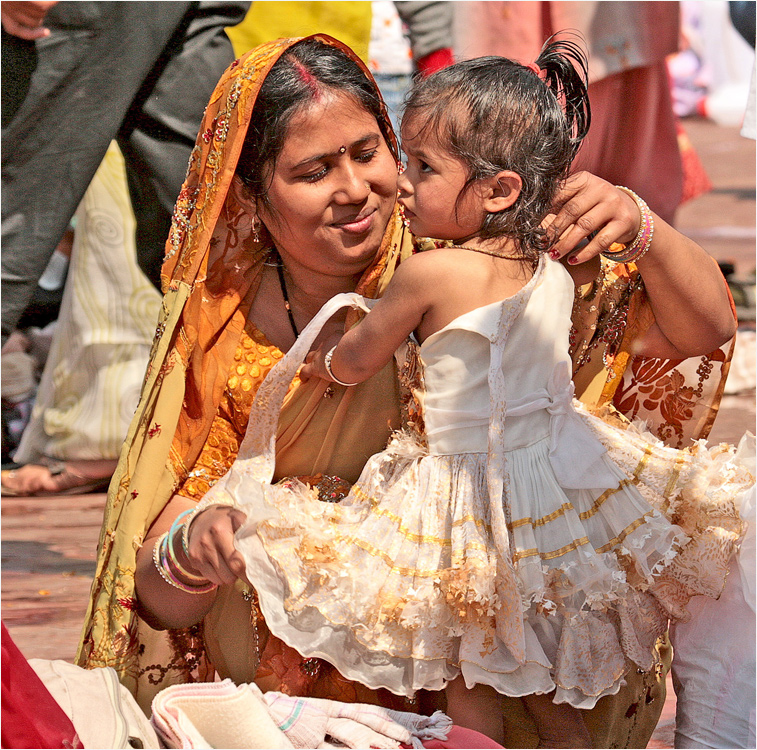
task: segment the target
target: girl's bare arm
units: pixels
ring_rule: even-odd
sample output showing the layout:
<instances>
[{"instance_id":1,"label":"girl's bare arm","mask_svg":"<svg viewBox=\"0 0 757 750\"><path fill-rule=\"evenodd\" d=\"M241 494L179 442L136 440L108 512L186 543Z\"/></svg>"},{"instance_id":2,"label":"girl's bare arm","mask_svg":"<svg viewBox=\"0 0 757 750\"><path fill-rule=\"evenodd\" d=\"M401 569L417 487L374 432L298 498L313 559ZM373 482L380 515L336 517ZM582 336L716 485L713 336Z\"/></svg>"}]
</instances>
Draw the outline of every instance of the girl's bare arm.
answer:
<instances>
[{"instance_id":1,"label":"girl's bare arm","mask_svg":"<svg viewBox=\"0 0 757 750\"><path fill-rule=\"evenodd\" d=\"M377 373L392 357L395 351L418 326L430 304L427 292L427 279L423 279L423 269L430 265L423 256L413 256L403 263L396 271L384 295L361 321L339 339L323 343L308 359L300 374L301 379L306 380L310 377L331 378L324 365L324 354L336 343L331 360L331 370L335 377L346 383L360 383Z\"/></svg>"}]
</instances>

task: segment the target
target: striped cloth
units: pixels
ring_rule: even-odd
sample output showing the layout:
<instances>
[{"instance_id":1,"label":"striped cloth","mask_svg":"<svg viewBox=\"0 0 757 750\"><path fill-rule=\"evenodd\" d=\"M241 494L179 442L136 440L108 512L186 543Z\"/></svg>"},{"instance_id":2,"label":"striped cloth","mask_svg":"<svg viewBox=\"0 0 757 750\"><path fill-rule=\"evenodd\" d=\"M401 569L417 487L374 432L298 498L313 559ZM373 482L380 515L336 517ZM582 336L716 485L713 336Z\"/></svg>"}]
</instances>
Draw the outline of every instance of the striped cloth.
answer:
<instances>
[{"instance_id":1,"label":"striped cloth","mask_svg":"<svg viewBox=\"0 0 757 750\"><path fill-rule=\"evenodd\" d=\"M152 703L151 723L168 748L267 748L274 750L281 748L328 748L337 747L364 748L398 748L404 745L421 749L427 741L446 739L452 726L452 720L439 710L430 717L407 712L394 711L373 705L344 703L332 700L295 697L272 691L263 694L255 684L235 685L230 679L219 682L172 685L158 693Z\"/></svg>"}]
</instances>

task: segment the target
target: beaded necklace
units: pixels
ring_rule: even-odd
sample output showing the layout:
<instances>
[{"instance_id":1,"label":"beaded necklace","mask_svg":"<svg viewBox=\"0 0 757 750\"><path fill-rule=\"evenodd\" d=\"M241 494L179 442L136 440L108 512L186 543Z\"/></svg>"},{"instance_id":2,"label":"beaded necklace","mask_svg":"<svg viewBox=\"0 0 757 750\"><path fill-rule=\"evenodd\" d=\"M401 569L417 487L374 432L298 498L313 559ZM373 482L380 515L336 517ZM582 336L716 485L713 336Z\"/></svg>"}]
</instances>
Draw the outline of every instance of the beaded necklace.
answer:
<instances>
[{"instance_id":1,"label":"beaded necklace","mask_svg":"<svg viewBox=\"0 0 757 750\"><path fill-rule=\"evenodd\" d=\"M296 339L299 337L299 332L295 323L288 296L286 284L284 276L284 270L283 263L280 259L278 264L276 264L279 282L285 306L291 327Z\"/></svg>"},{"instance_id":2,"label":"beaded necklace","mask_svg":"<svg viewBox=\"0 0 757 750\"><path fill-rule=\"evenodd\" d=\"M294 319L288 294L284 273L284 263L275 247L270 249L270 256L265 265L276 268L280 287L285 307L291 327L296 339L299 337L299 332Z\"/></svg>"}]
</instances>

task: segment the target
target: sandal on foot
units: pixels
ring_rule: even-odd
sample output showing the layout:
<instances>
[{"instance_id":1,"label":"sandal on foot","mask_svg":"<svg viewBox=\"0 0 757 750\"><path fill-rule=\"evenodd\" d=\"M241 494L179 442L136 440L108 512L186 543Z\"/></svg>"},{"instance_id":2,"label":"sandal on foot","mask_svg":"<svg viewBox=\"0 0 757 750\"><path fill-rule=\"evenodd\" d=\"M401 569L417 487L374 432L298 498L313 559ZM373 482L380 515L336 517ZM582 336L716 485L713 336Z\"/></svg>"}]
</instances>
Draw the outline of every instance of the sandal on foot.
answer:
<instances>
[{"instance_id":1,"label":"sandal on foot","mask_svg":"<svg viewBox=\"0 0 757 750\"><path fill-rule=\"evenodd\" d=\"M112 471L106 476L94 477L85 475L75 470L70 463L49 460L42 463L27 464L17 469L3 470L0 474L0 492L6 497L41 497L61 495L83 494L106 490L110 482ZM18 482L22 473L27 474L26 481Z\"/></svg>"}]
</instances>

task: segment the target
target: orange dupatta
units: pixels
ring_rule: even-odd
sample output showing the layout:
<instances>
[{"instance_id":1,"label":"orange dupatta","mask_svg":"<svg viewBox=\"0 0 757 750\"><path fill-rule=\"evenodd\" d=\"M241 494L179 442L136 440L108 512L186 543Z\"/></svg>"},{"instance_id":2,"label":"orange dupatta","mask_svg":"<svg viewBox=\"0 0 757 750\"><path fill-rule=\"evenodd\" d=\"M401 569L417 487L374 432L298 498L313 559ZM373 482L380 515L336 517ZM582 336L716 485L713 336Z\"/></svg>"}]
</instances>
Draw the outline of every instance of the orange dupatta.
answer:
<instances>
[{"instance_id":1,"label":"orange dupatta","mask_svg":"<svg viewBox=\"0 0 757 750\"><path fill-rule=\"evenodd\" d=\"M233 63L222 76L209 102L173 216L162 276L164 297L141 398L125 442L111 486L100 537L97 568L76 662L85 667L112 666L146 711L156 691L170 684L208 677L200 624L185 631L155 631L137 616L134 583L136 553L154 521L192 469L206 441L226 385L235 350L243 333L266 253L265 243L254 241L250 218L235 200L230 187L258 91L271 67L298 39L281 39L259 46ZM339 417L345 422L351 412L365 413L366 430L378 427L377 444L384 442L399 419L399 400L394 369L389 367L377 375L375 383L341 394ZM380 295L400 257L412 252L412 243L395 211L377 255L357 287L366 296ZM310 409L306 422L317 410L325 384L315 380L296 388L295 407L281 415L284 430L299 418L303 405ZM315 35L318 40L342 50L372 79L365 65L345 46L329 36ZM385 111L383 128L391 147L396 145ZM287 438L289 454L297 454L297 439ZM250 603L246 603L246 628L250 628ZM372 393L382 394L374 409ZM327 462L333 451L321 457Z\"/></svg>"}]
</instances>

